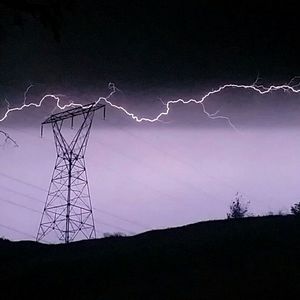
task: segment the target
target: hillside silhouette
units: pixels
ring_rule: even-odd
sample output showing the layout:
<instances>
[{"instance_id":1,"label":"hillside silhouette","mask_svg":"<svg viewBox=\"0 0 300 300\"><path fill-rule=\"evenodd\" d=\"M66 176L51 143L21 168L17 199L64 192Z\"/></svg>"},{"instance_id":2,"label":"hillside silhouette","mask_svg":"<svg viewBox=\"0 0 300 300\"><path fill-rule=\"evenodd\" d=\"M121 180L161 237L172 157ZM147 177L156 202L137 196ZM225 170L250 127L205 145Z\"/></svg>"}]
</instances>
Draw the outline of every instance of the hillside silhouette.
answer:
<instances>
[{"instance_id":1,"label":"hillside silhouette","mask_svg":"<svg viewBox=\"0 0 300 300\"><path fill-rule=\"evenodd\" d=\"M0 275L1 299L165 299L291 299L293 294L299 294L300 280L300 218L293 216L269 216L202 222L175 228L149 231L132 237L114 237L76 242L70 244L48 245L27 241L13 242L6 240L0 240Z\"/></svg>"}]
</instances>

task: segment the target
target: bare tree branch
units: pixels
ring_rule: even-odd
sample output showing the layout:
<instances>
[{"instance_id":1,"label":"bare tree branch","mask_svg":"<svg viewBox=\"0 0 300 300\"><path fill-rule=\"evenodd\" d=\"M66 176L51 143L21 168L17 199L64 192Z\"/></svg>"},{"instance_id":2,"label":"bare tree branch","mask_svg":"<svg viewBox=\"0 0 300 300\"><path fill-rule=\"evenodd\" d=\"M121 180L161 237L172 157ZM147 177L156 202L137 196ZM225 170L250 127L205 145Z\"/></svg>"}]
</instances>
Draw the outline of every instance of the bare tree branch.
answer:
<instances>
[{"instance_id":1,"label":"bare tree branch","mask_svg":"<svg viewBox=\"0 0 300 300\"><path fill-rule=\"evenodd\" d=\"M4 135L5 138L4 141L6 143L10 141L14 144L15 147L18 147L18 145L16 141L12 138L9 136L9 134L2 130L0 130L0 134Z\"/></svg>"}]
</instances>

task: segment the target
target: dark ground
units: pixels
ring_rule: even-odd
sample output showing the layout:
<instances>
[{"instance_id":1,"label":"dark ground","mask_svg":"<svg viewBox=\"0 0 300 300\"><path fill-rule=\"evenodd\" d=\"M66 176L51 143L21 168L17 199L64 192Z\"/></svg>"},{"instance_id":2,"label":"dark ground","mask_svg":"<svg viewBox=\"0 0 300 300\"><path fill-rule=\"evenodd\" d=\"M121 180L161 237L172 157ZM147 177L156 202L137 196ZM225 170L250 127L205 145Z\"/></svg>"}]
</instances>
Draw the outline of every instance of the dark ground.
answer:
<instances>
[{"instance_id":1,"label":"dark ground","mask_svg":"<svg viewBox=\"0 0 300 300\"><path fill-rule=\"evenodd\" d=\"M204 222L177 228L147 232L133 237L112 237L96 240L76 242L68 245L44 245L33 242L12 242L0 239L0 275L1 299L165 299L299 299L300 283L300 219L292 216L271 216L241 219Z\"/></svg>"}]
</instances>

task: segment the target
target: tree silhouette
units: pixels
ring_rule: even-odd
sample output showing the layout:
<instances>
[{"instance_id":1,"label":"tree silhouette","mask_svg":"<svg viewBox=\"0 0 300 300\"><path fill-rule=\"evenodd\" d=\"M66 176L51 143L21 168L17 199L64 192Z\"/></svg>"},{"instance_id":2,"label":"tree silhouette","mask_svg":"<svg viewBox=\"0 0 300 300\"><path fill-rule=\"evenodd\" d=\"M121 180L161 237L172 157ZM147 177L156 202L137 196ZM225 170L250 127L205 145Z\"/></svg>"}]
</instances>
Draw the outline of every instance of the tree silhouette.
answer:
<instances>
[{"instance_id":1,"label":"tree silhouette","mask_svg":"<svg viewBox=\"0 0 300 300\"><path fill-rule=\"evenodd\" d=\"M250 203L249 201L246 203L245 204L242 200L242 195L238 193L236 193L235 198L230 205L230 211L231 212L227 213L227 218L230 219L237 218L241 218L245 217L248 211L248 207Z\"/></svg>"}]
</instances>

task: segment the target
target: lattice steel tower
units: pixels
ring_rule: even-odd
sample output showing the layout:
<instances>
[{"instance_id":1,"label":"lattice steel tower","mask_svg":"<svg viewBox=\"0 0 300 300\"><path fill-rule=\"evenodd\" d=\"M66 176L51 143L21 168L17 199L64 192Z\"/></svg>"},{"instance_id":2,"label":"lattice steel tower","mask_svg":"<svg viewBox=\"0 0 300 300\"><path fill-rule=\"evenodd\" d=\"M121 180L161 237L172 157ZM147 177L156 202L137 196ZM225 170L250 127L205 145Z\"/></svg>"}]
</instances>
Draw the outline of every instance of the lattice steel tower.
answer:
<instances>
[{"instance_id":1,"label":"lattice steel tower","mask_svg":"<svg viewBox=\"0 0 300 300\"><path fill-rule=\"evenodd\" d=\"M59 240L68 243L75 239L86 239L95 238L96 234L88 183L84 157L91 127L95 111L103 107L103 113L105 119L105 105L97 103L93 103L84 107L73 108L63 112L52 115L42 123L41 134L43 133L43 124L51 124L52 126L57 154L57 157L50 185L37 236L37 241L41 241L48 235L55 233ZM83 119L78 130L70 142L62 135L63 124L65 120L70 119L73 128L73 123L74 117L82 117Z\"/></svg>"}]
</instances>

